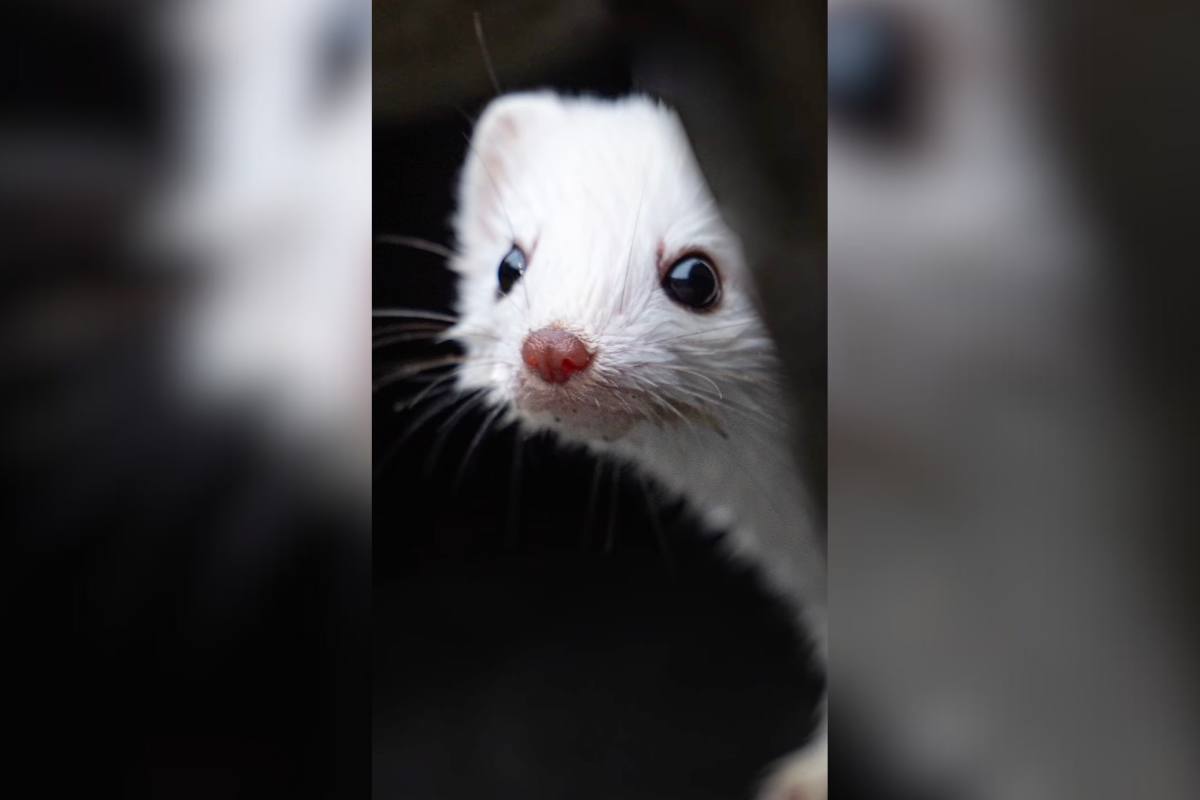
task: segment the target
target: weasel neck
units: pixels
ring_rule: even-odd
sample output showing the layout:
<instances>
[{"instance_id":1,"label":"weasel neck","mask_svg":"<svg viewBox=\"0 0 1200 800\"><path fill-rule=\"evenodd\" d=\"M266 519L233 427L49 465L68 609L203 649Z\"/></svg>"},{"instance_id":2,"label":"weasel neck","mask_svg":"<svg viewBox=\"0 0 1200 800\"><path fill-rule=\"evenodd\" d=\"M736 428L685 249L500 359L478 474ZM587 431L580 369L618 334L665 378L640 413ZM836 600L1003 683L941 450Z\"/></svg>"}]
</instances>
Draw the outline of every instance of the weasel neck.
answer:
<instances>
[{"instance_id":1,"label":"weasel neck","mask_svg":"<svg viewBox=\"0 0 1200 800\"><path fill-rule=\"evenodd\" d=\"M818 647L824 649L825 559L809 492L791 453L791 433L783 425L769 431L765 425L726 416L713 426L645 426L620 442L616 453L635 464L667 490L684 498L711 528L726 531L733 555L755 566L768 586L801 611Z\"/></svg>"}]
</instances>

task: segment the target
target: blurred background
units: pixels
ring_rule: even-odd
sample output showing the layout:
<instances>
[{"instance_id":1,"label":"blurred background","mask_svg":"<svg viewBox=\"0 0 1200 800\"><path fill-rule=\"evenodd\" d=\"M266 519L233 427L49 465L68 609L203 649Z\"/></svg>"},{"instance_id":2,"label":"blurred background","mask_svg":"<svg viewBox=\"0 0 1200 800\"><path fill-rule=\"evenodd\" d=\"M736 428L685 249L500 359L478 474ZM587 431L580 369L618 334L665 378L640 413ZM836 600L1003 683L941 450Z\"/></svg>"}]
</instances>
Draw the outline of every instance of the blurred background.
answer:
<instances>
[{"instance_id":1,"label":"blurred background","mask_svg":"<svg viewBox=\"0 0 1200 800\"><path fill-rule=\"evenodd\" d=\"M1178 100L1194 94L1195 66L1181 4L1165 4L1146 15L1120 3L1001 3L982 0L833 0L829 7L829 503L833 730L855 730L901 783L959 797L1190 797L1196 792L1195 554L1190 491L1178 491L1192 447L1194 322L1182 211L1195 168L1184 143L1195 140L1195 114Z\"/></svg>"},{"instance_id":2,"label":"blurred background","mask_svg":"<svg viewBox=\"0 0 1200 800\"><path fill-rule=\"evenodd\" d=\"M4 638L7 792L173 798L366 796L369 789L369 444L370 8L366 2L51 2L6 3L0 22L5 67L0 145L6 309L0 357L5 388L0 455L7 492L0 513L5 549L0 564Z\"/></svg>"},{"instance_id":3,"label":"blurred background","mask_svg":"<svg viewBox=\"0 0 1200 800\"><path fill-rule=\"evenodd\" d=\"M447 308L451 286L436 257L369 241L387 233L445 241L451 188L472 117L492 94L471 17L478 10L502 87L655 92L678 107L725 213L745 238L806 424L795 443L817 486L828 485L834 786L840 797L1195 797L1194 473L1197 340L1190 198L1195 181L1195 9L1186 3L835 0L831 3L374 3L345 0L19 1L4 5L0 183L6 286L0 354L5 386L0 458L9 490L1 509L8 780L54 797L80 786L129 797L354 796L390 796L746 797L760 764L802 737L821 679L796 659L790 633L750 580L714 557L713 536L627 475L614 475L540 441L485 440L456 484L472 427L455 429L428 470L436 424L390 452L407 427L393 407L416 387L399 383L367 395L371 369L422 356L421 348L366 349L369 304Z\"/></svg>"}]
</instances>

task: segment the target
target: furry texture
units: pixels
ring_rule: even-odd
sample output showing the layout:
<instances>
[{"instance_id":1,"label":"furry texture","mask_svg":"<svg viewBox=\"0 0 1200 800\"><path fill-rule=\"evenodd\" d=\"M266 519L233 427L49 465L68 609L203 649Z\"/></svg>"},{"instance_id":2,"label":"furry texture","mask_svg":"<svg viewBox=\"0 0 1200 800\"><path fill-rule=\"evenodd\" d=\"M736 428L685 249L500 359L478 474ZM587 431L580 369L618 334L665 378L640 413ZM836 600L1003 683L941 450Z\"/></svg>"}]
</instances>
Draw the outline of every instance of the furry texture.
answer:
<instances>
[{"instance_id":1,"label":"furry texture","mask_svg":"<svg viewBox=\"0 0 1200 800\"><path fill-rule=\"evenodd\" d=\"M770 339L756 310L750 278L737 236L722 221L675 113L644 96L611 101L562 97L548 92L510 95L492 102L477 124L462 177L456 226L458 253L451 263L460 276L459 321L450 332L468 351L458 377L459 387L493 409L494 418L533 430L550 429L564 439L632 464L690 502L712 526L726 530L735 555L756 566L769 586L795 609L823 665L825 657L825 568L802 478L786 447L789 420ZM590 368L564 384L549 385L528 370L519 355L526 335L548 326L566 329L587 343L594 356ZM681 255L698 252L707 255L720 273L721 297L714 307L700 312L675 303L662 288L662 275ZM815 744L798 757L803 769L788 768L769 784L770 797L824 797L826 778L823 724ZM514 243L527 255L527 272L507 296L497 292L497 267Z\"/></svg>"},{"instance_id":2,"label":"furry texture","mask_svg":"<svg viewBox=\"0 0 1200 800\"><path fill-rule=\"evenodd\" d=\"M370 6L358 0L266 0L252 4L228 0L186 4L162 19L162 37L181 76L177 114L185 126L178 171L171 175L152 232L186 263L203 265L193 299L181 316L177 365L189 393L215 406L254 404L277 445L290 449L300 444L320 454L308 457L340 485L359 494L369 483L369 359L363 348L370 283L372 93L370 67Z\"/></svg>"}]
</instances>

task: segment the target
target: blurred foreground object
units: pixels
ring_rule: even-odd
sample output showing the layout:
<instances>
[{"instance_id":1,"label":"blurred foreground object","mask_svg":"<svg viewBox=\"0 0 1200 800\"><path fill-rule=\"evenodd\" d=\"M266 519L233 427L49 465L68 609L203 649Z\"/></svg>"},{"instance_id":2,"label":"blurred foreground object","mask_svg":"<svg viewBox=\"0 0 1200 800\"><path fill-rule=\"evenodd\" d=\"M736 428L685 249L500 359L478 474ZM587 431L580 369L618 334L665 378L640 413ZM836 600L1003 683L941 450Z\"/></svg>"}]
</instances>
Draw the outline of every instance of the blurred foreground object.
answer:
<instances>
[{"instance_id":1,"label":"blurred foreground object","mask_svg":"<svg viewBox=\"0 0 1200 800\"><path fill-rule=\"evenodd\" d=\"M370 8L366 0L273 0L251 4L223 0L187 5L163 26L166 43L174 48L182 75L180 114L185 126L181 169L171 176L165 213L155 219L151 234L199 268L179 353L180 379L200 400L262 404L255 410L286 445L309 444L316 450L311 456L332 466L326 476L363 492L369 479L369 335L371 180Z\"/></svg>"},{"instance_id":2,"label":"blurred foreground object","mask_svg":"<svg viewBox=\"0 0 1200 800\"><path fill-rule=\"evenodd\" d=\"M10 291L1 358L7 390L0 456L16 494L4 507L3 601L19 692L6 709L18 741L12 763L37 775L38 793L65 796L78 781L94 792L138 797L365 796L369 770L366 641L369 583L365 504L367 357L369 197L369 7L331 0L307 3L17 3L2 27L7 54L15 60L0 138Z\"/></svg>"},{"instance_id":3,"label":"blurred foreground object","mask_svg":"<svg viewBox=\"0 0 1200 800\"><path fill-rule=\"evenodd\" d=\"M1115 290L1125 269L1111 233L1090 217L1095 205L1061 153L1073 121L1047 113L1048 75L1035 34L1046 32L1032 4L941 0L837 1L830 6L829 253L831 669L833 718L872 732L892 761L953 797L1195 797L1197 782L1194 662L1180 601L1161 559L1171 542L1155 529L1160 492L1168 482L1151 407L1136 385L1134 329L1125 325L1134 297ZM1042 39L1042 47L1081 46L1069 37Z\"/></svg>"}]
</instances>

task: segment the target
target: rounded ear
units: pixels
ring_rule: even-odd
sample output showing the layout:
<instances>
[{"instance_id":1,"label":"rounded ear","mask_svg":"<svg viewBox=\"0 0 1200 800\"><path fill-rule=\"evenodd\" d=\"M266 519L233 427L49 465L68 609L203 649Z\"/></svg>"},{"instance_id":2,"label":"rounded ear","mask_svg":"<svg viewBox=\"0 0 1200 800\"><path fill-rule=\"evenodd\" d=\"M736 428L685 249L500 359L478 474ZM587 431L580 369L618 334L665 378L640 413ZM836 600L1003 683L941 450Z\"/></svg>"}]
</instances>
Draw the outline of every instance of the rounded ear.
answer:
<instances>
[{"instance_id":1,"label":"rounded ear","mask_svg":"<svg viewBox=\"0 0 1200 800\"><path fill-rule=\"evenodd\" d=\"M509 94L496 98L484 109L473 130L459 188L458 227L461 236L473 226L484 225L494 235L496 224L506 235L510 234L503 210L511 197L510 188L515 181L530 137L543 128L548 115L555 115L561 107L559 98L550 90Z\"/></svg>"}]
</instances>

